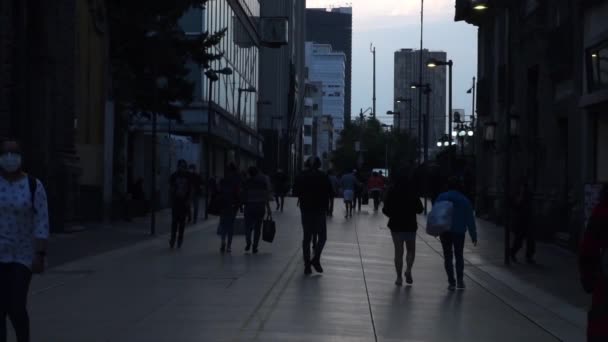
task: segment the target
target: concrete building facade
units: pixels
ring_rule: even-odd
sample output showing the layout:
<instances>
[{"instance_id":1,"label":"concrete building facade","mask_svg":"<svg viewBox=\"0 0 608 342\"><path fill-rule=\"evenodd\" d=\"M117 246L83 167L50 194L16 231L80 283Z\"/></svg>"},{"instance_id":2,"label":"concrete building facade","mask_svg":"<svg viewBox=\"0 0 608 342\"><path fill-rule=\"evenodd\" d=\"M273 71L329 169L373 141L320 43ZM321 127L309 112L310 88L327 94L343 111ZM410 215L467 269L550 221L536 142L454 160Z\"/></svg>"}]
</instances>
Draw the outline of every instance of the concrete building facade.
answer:
<instances>
[{"instance_id":1,"label":"concrete building facade","mask_svg":"<svg viewBox=\"0 0 608 342\"><path fill-rule=\"evenodd\" d=\"M420 105L419 100L419 94L420 90L411 88L412 83L418 83L420 75L420 59L422 55L423 64L422 83L429 83L432 91L430 95L429 134L429 150L433 152L436 148L436 143L446 132L447 115L446 102L446 68L441 67L432 69L426 68L426 60L435 59L446 62L447 56L446 52L424 50L420 54L420 50L408 49L402 49L394 53L394 95L395 111L401 114L394 117L394 127L398 127L403 131L411 131L410 135L418 137L419 128L423 128L423 121L419 120L419 109L422 104L422 113L426 113L426 99L424 94ZM411 99L412 103L401 102L397 102L398 98Z\"/></svg>"}]
</instances>

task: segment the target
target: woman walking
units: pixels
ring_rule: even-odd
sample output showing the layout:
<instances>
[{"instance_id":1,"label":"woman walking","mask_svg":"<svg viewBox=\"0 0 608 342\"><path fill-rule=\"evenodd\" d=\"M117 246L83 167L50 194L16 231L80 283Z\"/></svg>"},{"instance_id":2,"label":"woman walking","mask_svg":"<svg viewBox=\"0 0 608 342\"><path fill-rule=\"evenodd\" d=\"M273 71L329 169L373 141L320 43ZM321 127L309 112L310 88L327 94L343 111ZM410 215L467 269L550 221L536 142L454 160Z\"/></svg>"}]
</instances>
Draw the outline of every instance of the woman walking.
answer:
<instances>
[{"instance_id":1,"label":"woman walking","mask_svg":"<svg viewBox=\"0 0 608 342\"><path fill-rule=\"evenodd\" d=\"M240 198L241 180L235 164L230 163L227 168L227 174L220 182L218 195L221 203L219 229L218 228L221 238L221 242L220 253L231 253L231 246L233 237L234 225L236 216L240 203Z\"/></svg>"},{"instance_id":2,"label":"woman walking","mask_svg":"<svg viewBox=\"0 0 608 342\"><path fill-rule=\"evenodd\" d=\"M415 250L417 226L417 222L416 215L422 213L423 206L412 182L409 172L402 171L399 174L396 182L388 191L385 204L383 208L383 213L389 217L388 227L391 231L392 238L394 245L394 255L395 269L397 274L396 285L401 286L403 282L402 274L405 276L406 282L410 286L413 282L412 269L415 258ZM403 266L404 244L407 251L406 260L406 270L403 274Z\"/></svg>"}]
</instances>

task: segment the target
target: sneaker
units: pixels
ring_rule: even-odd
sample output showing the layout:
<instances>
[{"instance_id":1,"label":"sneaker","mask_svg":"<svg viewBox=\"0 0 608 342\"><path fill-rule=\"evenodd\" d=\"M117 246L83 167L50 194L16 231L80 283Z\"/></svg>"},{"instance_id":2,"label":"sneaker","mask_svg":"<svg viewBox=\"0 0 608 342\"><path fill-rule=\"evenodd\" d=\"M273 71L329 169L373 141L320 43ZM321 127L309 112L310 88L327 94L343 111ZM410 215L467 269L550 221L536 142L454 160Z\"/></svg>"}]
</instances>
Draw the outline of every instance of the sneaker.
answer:
<instances>
[{"instance_id":1,"label":"sneaker","mask_svg":"<svg viewBox=\"0 0 608 342\"><path fill-rule=\"evenodd\" d=\"M250 243L249 245L248 243L245 248L246 253L247 252L250 251L251 247Z\"/></svg>"},{"instance_id":2,"label":"sneaker","mask_svg":"<svg viewBox=\"0 0 608 342\"><path fill-rule=\"evenodd\" d=\"M309 275L312 274L312 270L310 265L306 264L308 265L305 265L304 275L305 273L305 275Z\"/></svg>"},{"instance_id":3,"label":"sneaker","mask_svg":"<svg viewBox=\"0 0 608 342\"><path fill-rule=\"evenodd\" d=\"M323 269L320 263L320 261L313 261L311 264L314 268L316 272L321 273L323 273Z\"/></svg>"},{"instance_id":4,"label":"sneaker","mask_svg":"<svg viewBox=\"0 0 608 342\"><path fill-rule=\"evenodd\" d=\"M413 278L411 272L408 272L404 273L404 274L406 281L406 283L409 285L413 284Z\"/></svg>"},{"instance_id":5,"label":"sneaker","mask_svg":"<svg viewBox=\"0 0 608 342\"><path fill-rule=\"evenodd\" d=\"M455 285L451 284L448 286L448 290L450 291L454 291L455 289Z\"/></svg>"},{"instance_id":6,"label":"sneaker","mask_svg":"<svg viewBox=\"0 0 608 342\"><path fill-rule=\"evenodd\" d=\"M232 252L231 247L227 247L226 250L227 253L231 253Z\"/></svg>"},{"instance_id":7,"label":"sneaker","mask_svg":"<svg viewBox=\"0 0 608 342\"><path fill-rule=\"evenodd\" d=\"M456 289L461 290L467 289L466 288L466 287L464 283L465 282L461 282L457 284Z\"/></svg>"},{"instance_id":8,"label":"sneaker","mask_svg":"<svg viewBox=\"0 0 608 342\"><path fill-rule=\"evenodd\" d=\"M395 284L395 285L400 286L402 285L403 281L402 277L400 276L396 279Z\"/></svg>"},{"instance_id":9,"label":"sneaker","mask_svg":"<svg viewBox=\"0 0 608 342\"><path fill-rule=\"evenodd\" d=\"M222 253L224 253L226 249L226 248L225 244L221 244L220 251Z\"/></svg>"},{"instance_id":10,"label":"sneaker","mask_svg":"<svg viewBox=\"0 0 608 342\"><path fill-rule=\"evenodd\" d=\"M252 252L254 253L252 254L257 254L258 252L258 248L256 247L254 247Z\"/></svg>"}]
</instances>

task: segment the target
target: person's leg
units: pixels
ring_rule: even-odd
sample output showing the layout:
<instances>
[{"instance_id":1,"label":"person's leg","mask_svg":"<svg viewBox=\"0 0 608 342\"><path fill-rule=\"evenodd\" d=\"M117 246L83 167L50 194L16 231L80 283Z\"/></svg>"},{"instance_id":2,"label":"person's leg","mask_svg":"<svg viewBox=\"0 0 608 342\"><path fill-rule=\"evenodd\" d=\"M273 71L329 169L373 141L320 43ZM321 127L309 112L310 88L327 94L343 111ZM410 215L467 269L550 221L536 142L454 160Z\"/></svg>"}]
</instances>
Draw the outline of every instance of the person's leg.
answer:
<instances>
[{"instance_id":1,"label":"person's leg","mask_svg":"<svg viewBox=\"0 0 608 342\"><path fill-rule=\"evenodd\" d=\"M395 269L397 276L396 284L401 286L402 282L403 260L404 248L403 241L399 234L400 233L391 232L391 235L394 246L394 261Z\"/></svg>"},{"instance_id":2,"label":"person's leg","mask_svg":"<svg viewBox=\"0 0 608 342\"><path fill-rule=\"evenodd\" d=\"M374 208L375 211L378 211L379 207L379 192L377 191L373 191L371 195L372 195Z\"/></svg>"},{"instance_id":3,"label":"person's leg","mask_svg":"<svg viewBox=\"0 0 608 342\"><path fill-rule=\"evenodd\" d=\"M23 265L14 263L9 265L10 271L10 278L13 281L9 283L9 293L11 294L9 298L7 314L14 328L17 342L30 342L30 325L29 316L27 310L27 299L31 278L31 271Z\"/></svg>"},{"instance_id":4,"label":"person's leg","mask_svg":"<svg viewBox=\"0 0 608 342\"><path fill-rule=\"evenodd\" d=\"M193 221L196 225L198 219L199 209L199 199L201 199L197 196L194 196L192 203L193 207Z\"/></svg>"},{"instance_id":5,"label":"person's leg","mask_svg":"<svg viewBox=\"0 0 608 342\"><path fill-rule=\"evenodd\" d=\"M9 264L5 263L0 263L0 279L4 280L0 282L0 342L7 342L7 332L6 319L8 312L8 307L9 301L12 295L9 291L9 286L11 277Z\"/></svg>"},{"instance_id":6,"label":"person's leg","mask_svg":"<svg viewBox=\"0 0 608 342\"><path fill-rule=\"evenodd\" d=\"M227 221L228 217L227 213L222 212L219 219L219 231L221 238L221 247L219 251L224 252L226 247L227 227Z\"/></svg>"},{"instance_id":7,"label":"person's leg","mask_svg":"<svg viewBox=\"0 0 608 342\"><path fill-rule=\"evenodd\" d=\"M276 208L277 212L280 208L280 198L279 194L275 192L275 196Z\"/></svg>"},{"instance_id":8,"label":"person's leg","mask_svg":"<svg viewBox=\"0 0 608 342\"><path fill-rule=\"evenodd\" d=\"M170 243L170 247L173 248L175 244L177 231L178 227L178 210L175 204L172 207L172 215L171 232Z\"/></svg>"},{"instance_id":9,"label":"person's leg","mask_svg":"<svg viewBox=\"0 0 608 342\"><path fill-rule=\"evenodd\" d=\"M444 258L444 265L448 280L450 286L456 286L456 281L454 276L453 255L453 238L451 233L445 233L440 236L440 239L442 246Z\"/></svg>"},{"instance_id":10,"label":"person's leg","mask_svg":"<svg viewBox=\"0 0 608 342\"><path fill-rule=\"evenodd\" d=\"M456 263L456 270L457 286L460 288L464 288L464 259L463 254L464 250L465 236L464 234L458 234L453 237L453 242L454 252Z\"/></svg>"},{"instance_id":11,"label":"person's leg","mask_svg":"<svg viewBox=\"0 0 608 342\"><path fill-rule=\"evenodd\" d=\"M246 242L246 246L245 250L248 251L250 250L252 241L251 238L252 233L254 225L254 220L253 213L249 205L248 204L245 208L244 213L245 235Z\"/></svg>"},{"instance_id":12,"label":"person's leg","mask_svg":"<svg viewBox=\"0 0 608 342\"><path fill-rule=\"evenodd\" d=\"M281 194L280 201L280 211L283 212L284 207L285 195L283 194Z\"/></svg>"},{"instance_id":13,"label":"person's leg","mask_svg":"<svg viewBox=\"0 0 608 342\"><path fill-rule=\"evenodd\" d=\"M315 234L317 238L315 246L315 251L314 262L320 269L320 261L322 252L326 243L327 237L327 223L326 218L324 212L314 213L314 220L315 220L314 224Z\"/></svg>"},{"instance_id":14,"label":"person's leg","mask_svg":"<svg viewBox=\"0 0 608 342\"><path fill-rule=\"evenodd\" d=\"M303 238L302 242L303 254L303 258L305 266L306 267L310 268L311 258L311 251L310 249L313 237L313 231L311 228L311 219L309 213L302 213L302 218L301 218L303 230Z\"/></svg>"},{"instance_id":15,"label":"person's leg","mask_svg":"<svg viewBox=\"0 0 608 342\"><path fill-rule=\"evenodd\" d=\"M406 246L407 251L406 258L406 272L405 270L406 278L407 282L411 284L413 282L412 275L412 270L415 259L416 247L416 241L414 240L406 240L405 244Z\"/></svg>"},{"instance_id":16,"label":"person's leg","mask_svg":"<svg viewBox=\"0 0 608 342\"><path fill-rule=\"evenodd\" d=\"M525 236L524 232L517 230L513 232L515 233L510 253L512 254L510 256L513 261L517 261L516 257L521 248L522 248Z\"/></svg>"},{"instance_id":17,"label":"person's leg","mask_svg":"<svg viewBox=\"0 0 608 342\"><path fill-rule=\"evenodd\" d=\"M228 219L226 232L227 238L226 250L231 253L231 246L233 238L235 221L236 221L236 211L232 211Z\"/></svg>"},{"instance_id":18,"label":"person's leg","mask_svg":"<svg viewBox=\"0 0 608 342\"><path fill-rule=\"evenodd\" d=\"M254 253L257 253L259 243L261 235L261 230L264 218L265 212L264 206L259 207L261 208L256 208L258 209L256 213L255 219L255 223L253 229L254 229L253 250Z\"/></svg>"},{"instance_id":19,"label":"person's leg","mask_svg":"<svg viewBox=\"0 0 608 342\"><path fill-rule=\"evenodd\" d=\"M179 218L178 223L178 232L177 245L180 249L183 243L185 229L186 223L186 215L183 215Z\"/></svg>"}]
</instances>

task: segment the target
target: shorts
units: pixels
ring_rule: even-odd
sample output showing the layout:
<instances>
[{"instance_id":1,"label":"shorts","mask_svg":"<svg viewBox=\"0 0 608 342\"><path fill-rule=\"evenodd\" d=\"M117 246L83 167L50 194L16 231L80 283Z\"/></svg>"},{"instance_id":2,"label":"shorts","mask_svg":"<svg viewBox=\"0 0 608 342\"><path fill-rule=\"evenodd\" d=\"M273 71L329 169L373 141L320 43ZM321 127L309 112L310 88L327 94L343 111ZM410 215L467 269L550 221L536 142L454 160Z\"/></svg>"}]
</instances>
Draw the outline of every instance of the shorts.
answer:
<instances>
[{"instance_id":1,"label":"shorts","mask_svg":"<svg viewBox=\"0 0 608 342\"><path fill-rule=\"evenodd\" d=\"M391 232L393 239L397 239L399 241L415 241L417 236L417 232Z\"/></svg>"},{"instance_id":2,"label":"shorts","mask_svg":"<svg viewBox=\"0 0 608 342\"><path fill-rule=\"evenodd\" d=\"M353 201L354 197L354 191L352 190L344 190L343 194L344 200L345 202L349 202Z\"/></svg>"}]
</instances>

